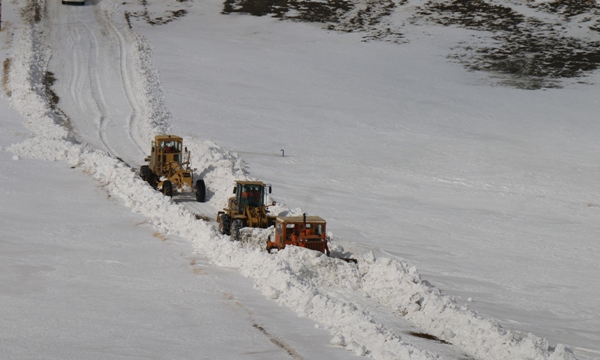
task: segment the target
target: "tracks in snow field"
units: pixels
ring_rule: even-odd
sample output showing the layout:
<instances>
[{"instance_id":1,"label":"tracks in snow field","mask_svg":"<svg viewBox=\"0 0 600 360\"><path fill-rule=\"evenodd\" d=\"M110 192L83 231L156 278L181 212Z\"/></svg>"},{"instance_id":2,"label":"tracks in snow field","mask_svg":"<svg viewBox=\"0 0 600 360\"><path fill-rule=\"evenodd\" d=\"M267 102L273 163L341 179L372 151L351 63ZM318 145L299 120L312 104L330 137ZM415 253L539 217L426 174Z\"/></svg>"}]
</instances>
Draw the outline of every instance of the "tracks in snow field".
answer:
<instances>
[{"instance_id":1,"label":"tracks in snow field","mask_svg":"<svg viewBox=\"0 0 600 360\"><path fill-rule=\"evenodd\" d=\"M139 133L141 111L135 92L132 72L127 70L133 67L129 58L125 35L103 14L101 9L92 2L82 6L62 5L58 2L48 2L47 7L49 27L47 38L52 54L48 67L55 75L54 91L60 96L58 106L69 119L78 138L95 147L103 150L135 167L146 155L144 149L148 146L143 142Z\"/></svg>"}]
</instances>

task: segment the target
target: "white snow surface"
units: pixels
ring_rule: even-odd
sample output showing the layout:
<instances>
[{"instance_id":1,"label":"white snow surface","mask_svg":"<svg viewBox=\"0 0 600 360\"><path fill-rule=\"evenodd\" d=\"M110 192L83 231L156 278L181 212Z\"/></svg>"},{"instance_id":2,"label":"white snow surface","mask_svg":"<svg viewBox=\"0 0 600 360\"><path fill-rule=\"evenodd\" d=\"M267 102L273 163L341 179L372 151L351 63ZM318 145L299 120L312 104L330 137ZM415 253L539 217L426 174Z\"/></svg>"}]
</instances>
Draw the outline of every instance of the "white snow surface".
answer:
<instances>
[{"instance_id":1,"label":"white snow surface","mask_svg":"<svg viewBox=\"0 0 600 360\"><path fill-rule=\"evenodd\" d=\"M15 1L4 5L12 19L2 32L3 56L11 59L7 94L2 97L2 207L1 358L243 358L347 358L355 355L378 359L591 359L600 355L598 262L597 223L598 125L592 120L598 106L596 85L573 85L562 90L528 91L492 87L440 55L440 45L458 35L422 28L410 44L362 43L356 34L331 33L310 25L237 15L223 16L218 1L184 3L189 13L171 23L153 27L136 18L129 29L123 12L137 5L101 0L79 8L48 1L40 23L18 15L26 3ZM274 185L275 214L317 214L327 219L334 254L357 257L357 265L291 246L275 254L219 234L213 221L197 220L195 213L213 217L225 204L235 179L260 178ZM176 202L155 191L135 175L153 135L170 131L183 135L194 164L208 185L209 202L202 205ZM51 110L41 79L46 71L53 72L62 116ZM448 344L411 336L409 332L432 335ZM66 309L52 309L47 302L64 301ZM117 326L106 315L128 319ZM167 346L152 345L162 336Z\"/></svg>"}]
</instances>

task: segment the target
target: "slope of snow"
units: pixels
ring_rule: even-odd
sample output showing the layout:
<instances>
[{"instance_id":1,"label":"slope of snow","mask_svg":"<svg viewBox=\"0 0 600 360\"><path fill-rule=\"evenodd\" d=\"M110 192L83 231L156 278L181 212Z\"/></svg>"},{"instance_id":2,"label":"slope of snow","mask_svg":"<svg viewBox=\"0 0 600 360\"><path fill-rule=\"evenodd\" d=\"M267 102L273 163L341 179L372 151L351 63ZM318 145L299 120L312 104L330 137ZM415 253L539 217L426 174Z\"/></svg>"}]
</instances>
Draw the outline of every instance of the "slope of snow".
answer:
<instances>
[{"instance_id":1,"label":"slope of snow","mask_svg":"<svg viewBox=\"0 0 600 360\"><path fill-rule=\"evenodd\" d=\"M523 197L558 193L554 188L526 189L515 194L516 188L528 183L528 173L510 178L511 183L498 185L495 168L480 174L481 162L489 160L489 154L480 159L471 154L492 134L486 126L499 126L497 135L508 129L489 120L483 124L474 120L488 108L481 104L471 113L462 109L456 97L444 95L446 103L424 99L410 93L449 94L454 84L416 81L403 73L411 87L401 91L408 100L396 105L379 95L402 90L383 80L390 75L384 66L399 54L387 47L373 44L377 57L362 53L353 61L366 63L375 70L366 74L352 72L358 63L327 63L332 51L338 51L341 59L349 59L355 36L325 35L319 29L303 28L304 43L334 42L310 48L316 52L293 51L282 42L298 37L296 25L239 17L215 18L211 21L240 22L244 32L215 37L209 52L225 67L217 71L193 60L208 59L207 51L190 52L172 59L170 65L158 64L167 85L165 102L156 77L141 76L154 72L147 41L127 29L117 2L103 1L93 6L97 18L115 21L110 26L123 42L119 45L136 65L131 79L117 83L136 97L129 104L152 104L154 111L133 110L136 119L132 138L146 139L169 128L169 111L174 113L182 132L194 155L193 164L203 170L214 206L224 205L234 179L266 175L281 185L277 191L287 203L278 207L279 212L302 212L290 203L327 217L337 236L333 249L342 253L351 248L360 261L358 266L297 248L288 248L274 256L217 234L213 223L197 220L187 208L157 193L138 178L131 167L116 158L119 148L142 147L134 140L116 139L103 129L102 121L118 121L103 111L75 127L98 126L100 140L106 136L117 145L98 149L72 139L89 140L82 130L70 135L50 108L38 83L56 49L42 47L45 41L42 25L23 25L14 33L10 85L12 106L23 114L32 136L7 148L18 158L25 157L63 161L95 179L105 191L151 224L161 235L189 241L210 264L234 269L254 282L254 287L267 298L314 322L318 333L328 330L331 344L376 359L408 358L419 359L470 356L493 359L532 358L574 359L571 349L530 334L524 334L468 308L422 279L415 267L400 258L383 254L402 255L428 267L440 283L449 280L444 266L464 265L446 259L439 265L431 251L420 250L410 237L439 236L442 227L454 239L465 235L464 229L450 227L470 219L473 230L465 234L474 237L497 222L496 211L506 216L506 210L488 209L478 196ZM412 327L453 344L449 351L413 341L400 330ZM464 286L474 286L484 280L505 286L503 282L477 273L488 258L477 264L468 264L459 282ZM183 48L169 49L168 33L152 34L155 42L172 55ZM422 122L397 119L394 114L428 111ZM518 96L509 90L496 90L506 102L520 104ZM187 81L166 70L185 69L182 60L197 71L186 71ZM468 159L457 175L450 168L459 154ZM506 264L492 269L508 276L527 267L513 269ZM217 142L239 151L250 163L250 170L237 154L224 151ZM304 71L290 74L288 66L291 54ZM394 315L384 323L374 315L382 307ZM563 133L546 130L543 140L560 140ZM518 132L511 128L502 141L520 141ZM439 70L433 73L448 81L460 74ZM459 98L475 97L476 90L465 86ZM451 109L456 109L450 123L438 121ZM518 170L537 162L535 157L523 159ZM268 38L247 37L248 27ZM533 232L537 226L521 223L519 230ZM398 163L397 154L403 154L412 149L407 161ZM182 22L173 23L174 35L181 35ZM401 209L400 221L384 217L397 212ZM323 74L306 76L322 64ZM85 14L92 10L69 8L69 12ZM578 185L570 192L579 196L584 186ZM421 219L430 219L445 226L432 226ZM400 245L388 241L402 233ZM325 349L312 355L315 359L332 350ZM285 148L289 156L279 158L279 148ZM399 195L385 199L392 187ZM489 244L485 244L490 254L499 250ZM52 22L52 29L60 29L60 22ZM217 11L216 1L206 11ZM497 166L510 166L512 158ZM564 267L558 276L567 279ZM260 61L272 60L261 69ZM258 54L270 49L267 58ZM280 140L293 133L293 140ZM227 59L241 59L227 65ZM160 53L162 63L169 58ZM191 114L204 114L199 120ZM576 154L567 152L566 160ZM523 127L535 127L533 121ZM210 117L221 110L220 117ZM445 258L443 250L437 256Z\"/></svg>"},{"instance_id":2,"label":"slope of snow","mask_svg":"<svg viewBox=\"0 0 600 360\"><path fill-rule=\"evenodd\" d=\"M202 358L229 358L278 359L286 353L253 328L258 316L252 317L236 304L235 295L222 285L221 278L232 278L231 274L220 274L210 269L202 258L194 255L189 242L157 233L144 216L129 211L97 182L91 182L86 174L72 169L64 162L29 160L13 161L9 153L3 152L0 163L13 180L2 183L12 185L12 191L2 193L2 239L0 243L1 275L0 316L2 320L0 357L4 359L63 359L67 358L92 359L172 358L191 359L202 353ZM239 277L232 283L242 290L245 279ZM235 341L232 341L232 328L235 328Z\"/></svg>"}]
</instances>

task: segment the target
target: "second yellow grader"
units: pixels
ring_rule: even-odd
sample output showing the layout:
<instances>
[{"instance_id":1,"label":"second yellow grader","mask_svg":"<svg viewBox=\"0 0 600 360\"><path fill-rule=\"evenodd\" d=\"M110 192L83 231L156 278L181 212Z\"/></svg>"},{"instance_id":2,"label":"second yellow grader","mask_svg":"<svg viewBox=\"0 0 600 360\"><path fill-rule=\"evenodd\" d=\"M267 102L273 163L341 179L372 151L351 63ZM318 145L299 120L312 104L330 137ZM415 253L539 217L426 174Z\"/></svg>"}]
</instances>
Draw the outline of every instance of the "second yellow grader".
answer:
<instances>
[{"instance_id":1,"label":"second yellow grader","mask_svg":"<svg viewBox=\"0 0 600 360\"><path fill-rule=\"evenodd\" d=\"M270 205L265 205L265 192L271 193L271 187L260 181L237 181L233 190L234 196L229 198L227 207L217 213L217 221L219 225L219 231L223 234L230 235L233 240L240 240L240 230L245 227L258 228L267 228L275 223L276 217L268 214L269 212L267 208Z\"/></svg>"}]
</instances>

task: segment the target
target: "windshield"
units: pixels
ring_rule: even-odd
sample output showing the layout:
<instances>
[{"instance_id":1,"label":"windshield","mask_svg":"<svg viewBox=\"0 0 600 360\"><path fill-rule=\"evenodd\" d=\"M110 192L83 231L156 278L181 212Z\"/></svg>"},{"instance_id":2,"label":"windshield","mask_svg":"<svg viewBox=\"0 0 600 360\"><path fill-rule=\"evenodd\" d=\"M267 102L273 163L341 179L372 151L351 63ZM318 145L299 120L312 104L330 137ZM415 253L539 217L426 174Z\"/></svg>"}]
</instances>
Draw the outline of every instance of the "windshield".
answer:
<instances>
[{"instance_id":1,"label":"windshield","mask_svg":"<svg viewBox=\"0 0 600 360\"><path fill-rule=\"evenodd\" d=\"M310 228L315 235L322 235L323 231L323 224L307 224L307 228L309 228ZM309 227L308 225L309 225L311 226Z\"/></svg>"},{"instance_id":2,"label":"windshield","mask_svg":"<svg viewBox=\"0 0 600 360\"><path fill-rule=\"evenodd\" d=\"M160 150L161 152L170 153L177 153L181 152L181 142L173 140L169 140L171 141L162 141L160 144Z\"/></svg>"},{"instance_id":3,"label":"windshield","mask_svg":"<svg viewBox=\"0 0 600 360\"><path fill-rule=\"evenodd\" d=\"M258 206L262 206L264 204L263 195L263 187L259 185L241 185L241 194L240 205Z\"/></svg>"}]
</instances>

